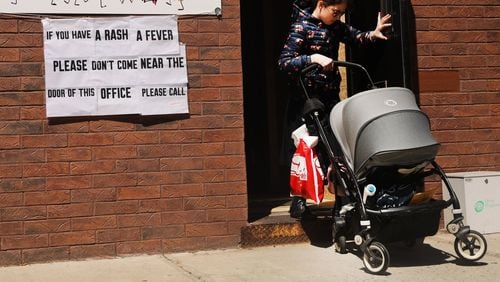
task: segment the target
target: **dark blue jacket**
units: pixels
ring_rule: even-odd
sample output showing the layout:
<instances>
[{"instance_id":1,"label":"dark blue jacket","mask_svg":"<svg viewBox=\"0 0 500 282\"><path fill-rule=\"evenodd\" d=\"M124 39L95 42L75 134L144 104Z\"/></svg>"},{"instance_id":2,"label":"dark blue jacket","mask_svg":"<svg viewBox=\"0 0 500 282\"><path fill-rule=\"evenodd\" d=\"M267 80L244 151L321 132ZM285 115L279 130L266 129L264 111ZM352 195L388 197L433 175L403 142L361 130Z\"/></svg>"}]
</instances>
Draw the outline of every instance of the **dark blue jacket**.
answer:
<instances>
[{"instance_id":1,"label":"dark blue jacket","mask_svg":"<svg viewBox=\"0 0 500 282\"><path fill-rule=\"evenodd\" d=\"M297 0L294 4L293 20L288 37L284 46L278 62L280 69L288 73L291 78L296 81L301 69L311 63L310 55L318 53L338 61L338 51L340 42L347 44L363 44L371 41L369 37L369 32L362 32L340 21L328 26L321 22L319 19L312 17L313 8L310 0ZM339 99L338 95L341 77L337 67L330 71L323 71L311 74L306 77L305 81L311 96L320 98L328 107L332 107Z\"/></svg>"}]
</instances>

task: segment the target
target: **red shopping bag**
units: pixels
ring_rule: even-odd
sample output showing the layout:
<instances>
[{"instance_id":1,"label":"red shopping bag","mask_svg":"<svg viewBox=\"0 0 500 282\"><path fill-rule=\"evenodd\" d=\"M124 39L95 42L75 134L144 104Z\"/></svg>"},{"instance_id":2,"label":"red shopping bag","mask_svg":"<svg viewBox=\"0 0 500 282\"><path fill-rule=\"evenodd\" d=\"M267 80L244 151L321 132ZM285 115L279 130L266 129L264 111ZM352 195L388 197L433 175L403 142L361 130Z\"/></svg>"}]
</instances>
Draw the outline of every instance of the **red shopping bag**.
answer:
<instances>
[{"instance_id":1,"label":"red shopping bag","mask_svg":"<svg viewBox=\"0 0 500 282\"><path fill-rule=\"evenodd\" d=\"M323 177L323 173L316 153L315 148L310 148L302 138L298 145L295 153L292 159L290 177L291 196L300 196L304 198L313 200L317 204L321 203L324 196Z\"/></svg>"}]
</instances>

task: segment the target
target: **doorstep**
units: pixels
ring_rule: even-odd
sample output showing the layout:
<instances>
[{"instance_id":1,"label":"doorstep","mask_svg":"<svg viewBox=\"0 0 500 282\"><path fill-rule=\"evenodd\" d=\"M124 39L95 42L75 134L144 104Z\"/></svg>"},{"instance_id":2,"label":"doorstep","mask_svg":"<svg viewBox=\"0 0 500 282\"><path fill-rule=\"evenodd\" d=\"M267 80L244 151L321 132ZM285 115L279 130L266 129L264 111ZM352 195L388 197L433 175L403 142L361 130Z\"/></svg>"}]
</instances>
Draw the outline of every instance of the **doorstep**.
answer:
<instances>
[{"instance_id":1,"label":"doorstep","mask_svg":"<svg viewBox=\"0 0 500 282\"><path fill-rule=\"evenodd\" d=\"M325 196L323 201L320 205L316 205L312 202L307 202L308 207L314 216L309 217L299 220L290 217L289 213L290 199L271 199L258 203L263 207L269 211L267 215L257 218L241 229L241 247L245 248L252 247L285 244L308 242L315 244L331 244L331 209L334 204L333 195L327 193L325 188Z\"/></svg>"}]
</instances>

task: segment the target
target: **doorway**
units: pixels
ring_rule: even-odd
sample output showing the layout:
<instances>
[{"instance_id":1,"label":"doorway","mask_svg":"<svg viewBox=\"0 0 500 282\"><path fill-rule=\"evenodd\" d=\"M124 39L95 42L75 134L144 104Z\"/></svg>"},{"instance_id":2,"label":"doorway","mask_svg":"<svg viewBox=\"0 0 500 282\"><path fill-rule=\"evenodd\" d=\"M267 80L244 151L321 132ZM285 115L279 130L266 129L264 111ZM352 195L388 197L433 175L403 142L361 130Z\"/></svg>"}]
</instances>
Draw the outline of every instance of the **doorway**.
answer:
<instances>
[{"instance_id":1,"label":"doorway","mask_svg":"<svg viewBox=\"0 0 500 282\"><path fill-rule=\"evenodd\" d=\"M274 199L280 201L289 196L288 178L289 178L288 166L281 163L280 158L283 119L288 92L285 77L278 69L277 62L288 32L293 1L287 0L241 0L241 13L242 51L244 98L245 138L247 171L247 185L248 189L250 220L255 216L251 214L258 208L262 208L263 202L270 202Z\"/></svg>"}]
</instances>

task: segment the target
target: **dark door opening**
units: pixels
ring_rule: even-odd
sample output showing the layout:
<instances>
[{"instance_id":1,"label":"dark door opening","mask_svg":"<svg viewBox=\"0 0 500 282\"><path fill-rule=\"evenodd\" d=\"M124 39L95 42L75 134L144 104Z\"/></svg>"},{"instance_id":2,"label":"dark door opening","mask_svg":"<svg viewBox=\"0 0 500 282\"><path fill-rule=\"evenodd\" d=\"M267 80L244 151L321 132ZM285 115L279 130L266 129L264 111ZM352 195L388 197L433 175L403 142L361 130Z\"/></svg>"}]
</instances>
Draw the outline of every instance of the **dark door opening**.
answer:
<instances>
[{"instance_id":1,"label":"dark door opening","mask_svg":"<svg viewBox=\"0 0 500 282\"><path fill-rule=\"evenodd\" d=\"M247 182L250 212L256 202L263 200L285 198L289 195L287 166L279 163L280 155L283 117L287 91L286 80L277 68L277 61L288 32L292 4L292 0L243 0L240 2L241 8L241 22L242 44L244 99L245 137L247 172Z\"/></svg>"}]
</instances>

